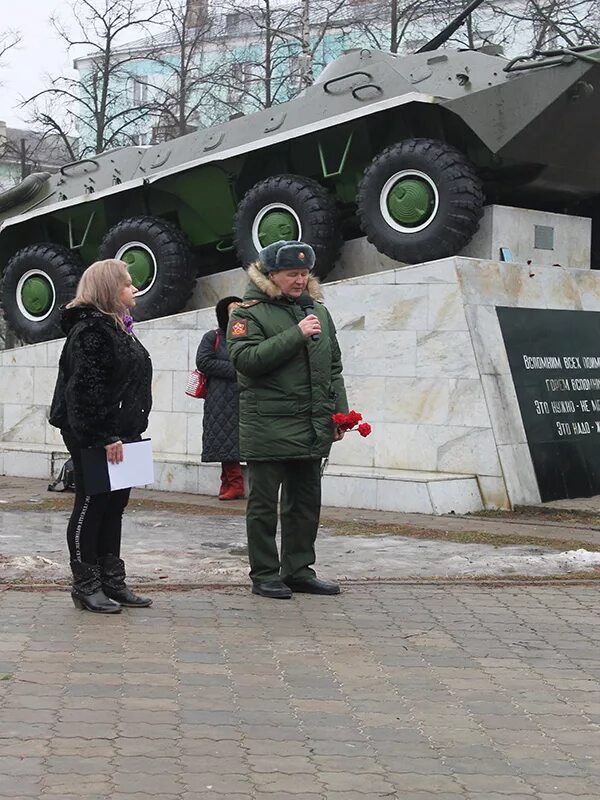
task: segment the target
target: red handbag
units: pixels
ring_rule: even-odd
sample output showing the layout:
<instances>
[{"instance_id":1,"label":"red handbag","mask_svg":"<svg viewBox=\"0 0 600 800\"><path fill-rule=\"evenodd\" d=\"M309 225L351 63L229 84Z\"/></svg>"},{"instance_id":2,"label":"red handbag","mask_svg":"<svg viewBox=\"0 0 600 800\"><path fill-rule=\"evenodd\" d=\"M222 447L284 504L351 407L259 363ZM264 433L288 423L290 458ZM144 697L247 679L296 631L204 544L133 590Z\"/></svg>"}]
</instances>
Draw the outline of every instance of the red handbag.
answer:
<instances>
[{"instance_id":1,"label":"red handbag","mask_svg":"<svg viewBox=\"0 0 600 800\"><path fill-rule=\"evenodd\" d=\"M206 397L208 384L208 378L205 373L195 368L189 375L185 390L185 394L194 398L205 399ZM217 352L220 342L220 333L217 328L214 348L214 352Z\"/></svg>"}]
</instances>

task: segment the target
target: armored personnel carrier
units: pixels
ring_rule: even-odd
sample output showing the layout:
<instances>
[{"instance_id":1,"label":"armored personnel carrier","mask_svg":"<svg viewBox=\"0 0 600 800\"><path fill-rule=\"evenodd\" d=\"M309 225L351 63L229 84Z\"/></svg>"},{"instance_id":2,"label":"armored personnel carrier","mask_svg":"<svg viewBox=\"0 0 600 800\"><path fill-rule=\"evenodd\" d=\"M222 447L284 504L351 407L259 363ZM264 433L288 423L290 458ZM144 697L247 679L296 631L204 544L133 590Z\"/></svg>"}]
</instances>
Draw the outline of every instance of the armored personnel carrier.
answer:
<instances>
[{"instance_id":1,"label":"armored personnel carrier","mask_svg":"<svg viewBox=\"0 0 600 800\"><path fill-rule=\"evenodd\" d=\"M8 325L27 343L60 336L58 306L72 298L82 268L98 258L116 257L126 262L139 293L136 314L142 320L181 311L189 300L196 276L251 263L261 247L282 238L311 242L317 254L316 272L323 277L332 268L343 240L365 234L379 251L401 262L414 263L457 254L476 232L485 201L549 210L593 209L600 192L600 49L586 47L540 52L510 60L482 51L440 51L439 46L481 0L475 0L453 25L413 55L401 56L370 49L352 50L328 65L314 85L289 102L151 147L126 147L64 165L56 175L35 174L0 197L0 266L3 272L2 305Z\"/></svg>"}]
</instances>

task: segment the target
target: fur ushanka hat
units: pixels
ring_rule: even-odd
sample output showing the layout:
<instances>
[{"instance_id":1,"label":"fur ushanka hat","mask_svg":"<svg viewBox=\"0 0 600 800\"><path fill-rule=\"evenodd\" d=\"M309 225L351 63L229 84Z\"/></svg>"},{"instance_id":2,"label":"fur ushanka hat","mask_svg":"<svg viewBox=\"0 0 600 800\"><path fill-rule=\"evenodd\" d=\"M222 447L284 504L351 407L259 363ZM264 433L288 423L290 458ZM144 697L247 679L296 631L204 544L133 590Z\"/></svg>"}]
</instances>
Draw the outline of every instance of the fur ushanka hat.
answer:
<instances>
[{"instance_id":1,"label":"fur ushanka hat","mask_svg":"<svg viewBox=\"0 0 600 800\"><path fill-rule=\"evenodd\" d=\"M282 270L305 269L313 270L315 262L315 254L313 248L309 245L302 242L282 240L271 244L264 248L259 253L259 260L261 271L265 274L276 271Z\"/></svg>"}]
</instances>

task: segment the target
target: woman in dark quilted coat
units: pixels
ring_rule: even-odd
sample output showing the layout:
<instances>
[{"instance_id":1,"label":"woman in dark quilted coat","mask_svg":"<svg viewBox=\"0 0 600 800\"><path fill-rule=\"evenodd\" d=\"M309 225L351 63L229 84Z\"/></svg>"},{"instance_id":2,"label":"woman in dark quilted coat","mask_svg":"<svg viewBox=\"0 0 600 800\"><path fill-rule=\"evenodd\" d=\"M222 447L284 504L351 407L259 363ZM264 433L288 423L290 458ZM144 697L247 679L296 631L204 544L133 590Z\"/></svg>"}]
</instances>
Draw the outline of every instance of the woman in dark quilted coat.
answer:
<instances>
[{"instance_id":1,"label":"woman in dark quilted coat","mask_svg":"<svg viewBox=\"0 0 600 800\"><path fill-rule=\"evenodd\" d=\"M152 600L137 595L127 586L124 563L120 557L122 515L128 503L130 490L124 489L87 496L84 486L81 451L88 447L104 448L109 463L120 463L123 459L123 443L139 439L147 426L151 403L152 367L149 354L133 333L133 320L129 313L135 304L136 290L124 262L110 259L94 263L84 271L79 283L75 299L63 309L62 326L67 338L60 357L58 376L49 418L50 424L60 429L74 466L75 494L74 506L67 528L67 540L73 577L72 599L76 607L102 613L117 613L123 607L148 607Z\"/></svg>"},{"instance_id":2,"label":"woman in dark quilted coat","mask_svg":"<svg viewBox=\"0 0 600 800\"><path fill-rule=\"evenodd\" d=\"M198 348L196 359L196 367L207 376L207 393L204 406L202 452L202 462L221 462L221 482L219 496L219 500L232 500L244 497L244 483L240 464L239 443L239 404L236 372L229 358L226 342L226 334L230 314L241 302L241 298L230 296L221 299L216 306L218 329L210 331L204 335Z\"/></svg>"}]
</instances>

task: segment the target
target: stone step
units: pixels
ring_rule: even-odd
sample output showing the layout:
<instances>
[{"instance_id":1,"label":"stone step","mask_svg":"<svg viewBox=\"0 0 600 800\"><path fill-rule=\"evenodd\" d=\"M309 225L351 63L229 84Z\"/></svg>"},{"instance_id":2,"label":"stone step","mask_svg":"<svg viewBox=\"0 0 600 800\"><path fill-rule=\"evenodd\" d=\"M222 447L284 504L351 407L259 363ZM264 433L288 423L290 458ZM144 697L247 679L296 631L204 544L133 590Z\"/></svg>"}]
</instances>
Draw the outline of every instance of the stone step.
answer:
<instances>
[{"instance_id":1,"label":"stone step","mask_svg":"<svg viewBox=\"0 0 600 800\"><path fill-rule=\"evenodd\" d=\"M431 514L457 513L461 514L483 510L483 503L476 476L462 474L388 469L328 464L323 475L323 505L335 507ZM151 488L162 491L173 491L215 495L219 486L220 464L202 464L196 456L175 456L158 452L155 455L155 482ZM0 442L0 473L20 477L53 478L68 456L67 451L56 446L22 442Z\"/></svg>"}]
</instances>

